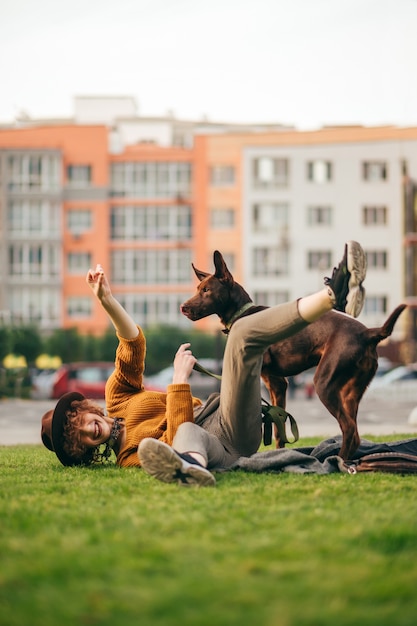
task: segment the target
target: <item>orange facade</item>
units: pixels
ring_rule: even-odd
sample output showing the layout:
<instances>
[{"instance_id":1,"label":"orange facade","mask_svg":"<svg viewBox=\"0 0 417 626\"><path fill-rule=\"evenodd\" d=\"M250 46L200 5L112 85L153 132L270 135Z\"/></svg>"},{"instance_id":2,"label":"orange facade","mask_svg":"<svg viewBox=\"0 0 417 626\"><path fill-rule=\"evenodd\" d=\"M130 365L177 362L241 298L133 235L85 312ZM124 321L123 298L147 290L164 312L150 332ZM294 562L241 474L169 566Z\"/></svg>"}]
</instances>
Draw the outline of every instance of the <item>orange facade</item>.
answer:
<instances>
[{"instance_id":1,"label":"orange facade","mask_svg":"<svg viewBox=\"0 0 417 626\"><path fill-rule=\"evenodd\" d=\"M109 259L109 234L107 214L107 191L109 178L107 129L102 126L78 126L69 124L60 126L49 125L0 131L0 150L33 152L53 149L60 153L62 166L60 196L62 210L61 219L61 238L62 246L61 269L61 318L63 328L73 326L74 322L68 317L66 303L71 296L82 296L87 294L88 288L83 277L69 274L66 265L68 254L73 251L91 253L92 263L100 262L107 266ZM92 214L92 229L75 238L66 227L68 212L87 205ZM91 175L89 194L84 197L84 189L70 189L68 178L68 167L90 166ZM97 307L91 320L82 320L78 325L81 331L106 328L107 321L102 309Z\"/></svg>"},{"instance_id":2,"label":"orange facade","mask_svg":"<svg viewBox=\"0 0 417 626\"><path fill-rule=\"evenodd\" d=\"M60 195L61 215L61 299L62 307L60 316L62 328L76 326L80 332L100 334L108 327L108 319L102 308L94 300L91 315L69 316L67 302L72 299L91 297L85 279L85 272L69 272L68 259L70 255L84 255L89 257L93 267L99 262L110 273L112 252L125 249L190 248L190 260L204 243L206 229L202 224L201 216L196 216L193 231L198 234L187 241L163 240L159 241L133 240L111 240L111 208L132 205L138 207L151 203L154 207L186 204L192 206L194 189L185 197L160 198L112 197L110 176L112 164L123 163L189 163L192 171L194 164L193 150L180 148L162 148L152 144L142 143L127 147L122 154L109 155L108 130L106 126L48 125L0 131L0 150L12 153L16 151L39 152L55 149L60 153L62 166ZM114 290L118 296L135 293L145 299L148 292L176 293L179 287L167 280L166 284L119 284ZM75 233L68 226L70 213L87 208L91 218L91 227ZM68 168L88 166L92 175L87 185L78 186L73 184L68 178ZM188 295L194 288L194 275L189 263L189 283L181 286L181 291Z\"/></svg>"}]
</instances>

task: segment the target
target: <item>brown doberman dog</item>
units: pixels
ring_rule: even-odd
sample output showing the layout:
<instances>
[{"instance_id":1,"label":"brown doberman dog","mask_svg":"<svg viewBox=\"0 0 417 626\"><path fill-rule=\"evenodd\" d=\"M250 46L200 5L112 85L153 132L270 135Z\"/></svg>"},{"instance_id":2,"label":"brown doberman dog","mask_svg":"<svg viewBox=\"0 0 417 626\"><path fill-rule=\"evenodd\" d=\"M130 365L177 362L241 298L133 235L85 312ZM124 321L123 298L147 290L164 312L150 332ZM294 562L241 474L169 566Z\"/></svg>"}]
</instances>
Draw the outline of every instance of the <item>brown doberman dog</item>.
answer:
<instances>
[{"instance_id":1,"label":"brown doberman dog","mask_svg":"<svg viewBox=\"0 0 417 626\"><path fill-rule=\"evenodd\" d=\"M360 442L357 426L358 406L368 385L373 378L378 366L377 346L384 339L390 336L398 318L407 305L403 304L395 309L380 328L367 328L357 320L343 313L330 311L291 337L271 346L264 355L261 375L270 394L272 404L285 409L287 384L286 377L296 375L317 365L314 377L315 390L322 403L337 420L343 435L340 456L346 460L352 457ZM255 305L243 287L234 280L220 252L214 251L215 274L210 274L199 270L192 264L195 274L200 281L196 294L180 306L182 313L192 321L196 321L212 314L216 314L225 328L223 332L227 333L235 320L268 307ZM277 447L283 447L282 443L277 439Z\"/></svg>"}]
</instances>

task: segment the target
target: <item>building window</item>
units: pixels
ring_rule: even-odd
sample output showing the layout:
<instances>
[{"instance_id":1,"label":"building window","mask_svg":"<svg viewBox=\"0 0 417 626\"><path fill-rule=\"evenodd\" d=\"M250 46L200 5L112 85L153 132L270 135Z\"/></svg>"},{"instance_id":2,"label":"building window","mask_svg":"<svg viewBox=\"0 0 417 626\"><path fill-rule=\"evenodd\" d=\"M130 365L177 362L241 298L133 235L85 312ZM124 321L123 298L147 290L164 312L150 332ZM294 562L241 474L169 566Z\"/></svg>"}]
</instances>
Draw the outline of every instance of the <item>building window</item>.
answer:
<instances>
[{"instance_id":1,"label":"building window","mask_svg":"<svg viewBox=\"0 0 417 626\"><path fill-rule=\"evenodd\" d=\"M49 328L51 325L56 326L60 318L60 292L58 288L43 285L29 287L25 286L19 287L14 285L10 289L8 303L10 311L11 320L17 323L35 322L45 328Z\"/></svg>"},{"instance_id":2,"label":"building window","mask_svg":"<svg viewBox=\"0 0 417 626\"><path fill-rule=\"evenodd\" d=\"M159 198L189 198L191 183L191 164L186 162L125 162L111 164L111 196L116 197Z\"/></svg>"},{"instance_id":3,"label":"building window","mask_svg":"<svg viewBox=\"0 0 417 626\"><path fill-rule=\"evenodd\" d=\"M321 160L315 160L307 163L307 180L318 183L323 183L332 180L333 176L333 168L332 163L327 161Z\"/></svg>"},{"instance_id":4,"label":"building window","mask_svg":"<svg viewBox=\"0 0 417 626\"><path fill-rule=\"evenodd\" d=\"M311 206L307 208L307 220L309 225L314 226L331 226L332 222L332 216L333 212L331 206Z\"/></svg>"},{"instance_id":5,"label":"building window","mask_svg":"<svg viewBox=\"0 0 417 626\"><path fill-rule=\"evenodd\" d=\"M112 206L111 211L111 239L116 240L141 240L145 241L172 240L190 240L192 235L191 208L185 205L159 206L149 205L151 206Z\"/></svg>"},{"instance_id":6,"label":"building window","mask_svg":"<svg viewBox=\"0 0 417 626\"><path fill-rule=\"evenodd\" d=\"M289 182L289 163L288 159L263 156L253 160L253 184L255 188L273 188L287 186Z\"/></svg>"},{"instance_id":7,"label":"building window","mask_svg":"<svg viewBox=\"0 0 417 626\"><path fill-rule=\"evenodd\" d=\"M388 265L388 251L368 251L367 249L366 253L367 265L368 269L387 269Z\"/></svg>"},{"instance_id":8,"label":"building window","mask_svg":"<svg viewBox=\"0 0 417 626\"><path fill-rule=\"evenodd\" d=\"M371 296L367 294L364 304L364 315L384 314L388 313L387 312L387 300L388 300L386 296Z\"/></svg>"},{"instance_id":9,"label":"building window","mask_svg":"<svg viewBox=\"0 0 417 626\"><path fill-rule=\"evenodd\" d=\"M40 277L43 279L48 279L59 275L61 265L60 258L60 246L56 244L46 243L37 244L26 242L24 243L14 244L9 247L9 275L29 279L32 277Z\"/></svg>"},{"instance_id":10,"label":"building window","mask_svg":"<svg viewBox=\"0 0 417 626\"><path fill-rule=\"evenodd\" d=\"M92 169L90 165L69 165L67 168L67 177L68 183L71 187L78 188L85 188L90 186L92 178Z\"/></svg>"},{"instance_id":11,"label":"building window","mask_svg":"<svg viewBox=\"0 0 417 626\"><path fill-rule=\"evenodd\" d=\"M163 294L159 293L133 294L119 294L117 298L125 309L133 319L138 321L142 327L153 326L159 324L186 327L189 322L185 316L180 313L180 304L189 298L189 292L180 293L179 292Z\"/></svg>"},{"instance_id":12,"label":"building window","mask_svg":"<svg viewBox=\"0 0 417 626\"><path fill-rule=\"evenodd\" d=\"M227 186L231 186L235 184L235 169L233 166L221 165L216 166L211 166L209 171L210 179L210 185L218 187Z\"/></svg>"},{"instance_id":13,"label":"building window","mask_svg":"<svg viewBox=\"0 0 417 626\"><path fill-rule=\"evenodd\" d=\"M44 238L57 237L60 233L60 214L61 212L60 203L46 200L11 200L8 204L8 229L11 237L15 239L19 237L31 238L41 236Z\"/></svg>"},{"instance_id":14,"label":"building window","mask_svg":"<svg viewBox=\"0 0 417 626\"><path fill-rule=\"evenodd\" d=\"M24 153L26 154L13 155L8 158L8 168L9 190L20 192L55 192L59 190L60 186L60 173L61 161L59 155Z\"/></svg>"},{"instance_id":15,"label":"building window","mask_svg":"<svg viewBox=\"0 0 417 626\"><path fill-rule=\"evenodd\" d=\"M67 299L67 304L66 308L67 312L67 316L73 318L86 318L91 317L92 311L92 301L91 297L82 297L72 296Z\"/></svg>"},{"instance_id":16,"label":"building window","mask_svg":"<svg viewBox=\"0 0 417 626\"><path fill-rule=\"evenodd\" d=\"M323 270L328 268L332 266L332 255L331 251L325 251L309 251L308 254L307 265L308 269L317 270L315 269Z\"/></svg>"},{"instance_id":17,"label":"building window","mask_svg":"<svg viewBox=\"0 0 417 626\"><path fill-rule=\"evenodd\" d=\"M170 284L189 283L191 280L191 251L186 249L170 249L166 250L150 249L140 250L134 248L125 250L115 250L112 254L112 277L114 283L125 284L133 284L137 283L148 284Z\"/></svg>"},{"instance_id":18,"label":"building window","mask_svg":"<svg viewBox=\"0 0 417 626\"><path fill-rule=\"evenodd\" d=\"M383 181L387 180L388 176L387 163L382 161L367 161L362 163L362 175L364 180L377 182L378 181Z\"/></svg>"},{"instance_id":19,"label":"building window","mask_svg":"<svg viewBox=\"0 0 417 626\"><path fill-rule=\"evenodd\" d=\"M74 275L85 275L91 266L91 254L87 252L70 252L67 257L67 263L68 273Z\"/></svg>"},{"instance_id":20,"label":"building window","mask_svg":"<svg viewBox=\"0 0 417 626\"><path fill-rule=\"evenodd\" d=\"M223 208L212 208L210 211L210 225L212 229L226 230L234 228L235 224L235 212L233 209Z\"/></svg>"},{"instance_id":21,"label":"building window","mask_svg":"<svg viewBox=\"0 0 417 626\"><path fill-rule=\"evenodd\" d=\"M256 231L269 230L277 228L286 228L288 225L288 215L289 209L287 203L259 203L252 206L252 221L253 227Z\"/></svg>"},{"instance_id":22,"label":"building window","mask_svg":"<svg viewBox=\"0 0 417 626\"><path fill-rule=\"evenodd\" d=\"M270 307L290 301L289 300L289 293L286 291L255 291L253 300L257 305Z\"/></svg>"},{"instance_id":23,"label":"building window","mask_svg":"<svg viewBox=\"0 0 417 626\"><path fill-rule=\"evenodd\" d=\"M386 225L388 221L388 210L386 206L364 206L362 209L362 221L364 225L372 225L370 226L379 225Z\"/></svg>"},{"instance_id":24,"label":"building window","mask_svg":"<svg viewBox=\"0 0 417 626\"><path fill-rule=\"evenodd\" d=\"M67 228L73 236L79 236L83 233L92 229L92 211L89 209L83 209L70 209L67 213Z\"/></svg>"},{"instance_id":25,"label":"building window","mask_svg":"<svg viewBox=\"0 0 417 626\"><path fill-rule=\"evenodd\" d=\"M253 266L254 276L271 276L288 275L288 255L287 250L280 248L256 247L253 251Z\"/></svg>"}]
</instances>

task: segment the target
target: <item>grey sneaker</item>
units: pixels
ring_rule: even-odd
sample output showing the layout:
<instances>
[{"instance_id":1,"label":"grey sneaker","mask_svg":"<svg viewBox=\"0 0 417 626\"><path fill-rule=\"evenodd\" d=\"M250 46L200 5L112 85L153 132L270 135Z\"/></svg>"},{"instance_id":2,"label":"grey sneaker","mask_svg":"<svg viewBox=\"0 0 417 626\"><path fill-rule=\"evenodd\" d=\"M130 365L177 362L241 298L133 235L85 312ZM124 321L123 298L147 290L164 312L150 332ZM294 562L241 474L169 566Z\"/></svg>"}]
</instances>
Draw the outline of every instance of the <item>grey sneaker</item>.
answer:
<instances>
[{"instance_id":1,"label":"grey sneaker","mask_svg":"<svg viewBox=\"0 0 417 626\"><path fill-rule=\"evenodd\" d=\"M332 299L334 304L333 308L337 310L345 312L353 317L357 317L360 313L363 307L365 296L365 290L362 284L366 275L366 257L362 248L358 242L350 240L346 243L343 257L337 268L334 268L331 278L326 277L323 282L330 288Z\"/></svg>"},{"instance_id":2,"label":"grey sneaker","mask_svg":"<svg viewBox=\"0 0 417 626\"><path fill-rule=\"evenodd\" d=\"M216 482L212 473L187 454L183 456L164 442L151 438L145 438L140 443L138 449L138 454L143 470L149 474L162 482L171 483L175 482L183 486L213 486Z\"/></svg>"}]
</instances>

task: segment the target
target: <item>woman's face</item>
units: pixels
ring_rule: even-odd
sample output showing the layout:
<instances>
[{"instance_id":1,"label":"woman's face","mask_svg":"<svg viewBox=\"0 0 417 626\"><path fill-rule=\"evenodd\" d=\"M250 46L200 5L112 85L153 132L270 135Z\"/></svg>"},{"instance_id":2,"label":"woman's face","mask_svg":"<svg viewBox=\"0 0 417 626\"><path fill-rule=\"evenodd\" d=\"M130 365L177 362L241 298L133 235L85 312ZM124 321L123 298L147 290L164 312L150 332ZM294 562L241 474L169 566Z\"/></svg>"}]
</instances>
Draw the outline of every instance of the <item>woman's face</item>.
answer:
<instances>
[{"instance_id":1,"label":"woman's face","mask_svg":"<svg viewBox=\"0 0 417 626\"><path fill-rule=\"evenodd\" d=\"M87 448L93 448L105 443L109 440L112 426L112 420L103 416L92 413L85 413L81 416L78 430L80 443Z\"/></svg>"}]
</instances>

